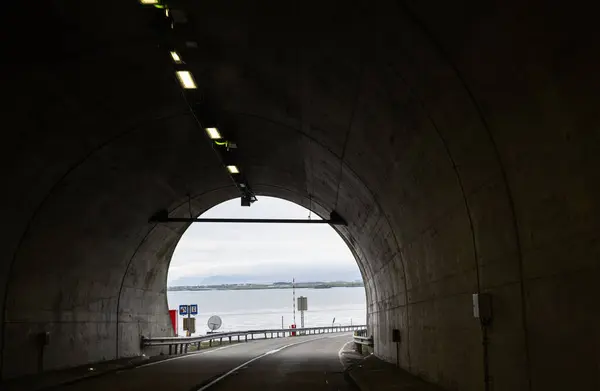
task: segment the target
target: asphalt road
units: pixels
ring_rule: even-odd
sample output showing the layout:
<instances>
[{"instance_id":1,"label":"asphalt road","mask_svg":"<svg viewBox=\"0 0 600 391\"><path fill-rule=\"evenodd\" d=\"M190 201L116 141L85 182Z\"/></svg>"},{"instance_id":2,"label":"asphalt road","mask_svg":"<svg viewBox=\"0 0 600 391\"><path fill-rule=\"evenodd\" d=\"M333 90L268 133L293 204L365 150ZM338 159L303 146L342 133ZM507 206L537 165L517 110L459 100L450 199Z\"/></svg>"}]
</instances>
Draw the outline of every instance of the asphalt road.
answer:
<instances>
[{"instance_id":1,"label":"asphalt road","mask_svg":"<svg viewBox=\"0 0 600 391\"><path fill-rule=\"evenodd\" d=\"M146 391L208 391L251 390L322 391L345 391L354 390L350 384L345 381L339 352L346 343L352 340L352 333L343 333L264 340L225 346L191 355L178 357L172 360L162 361L85 380L62 388L69 391L141 390Z\"/></svg>"}]
</instances>

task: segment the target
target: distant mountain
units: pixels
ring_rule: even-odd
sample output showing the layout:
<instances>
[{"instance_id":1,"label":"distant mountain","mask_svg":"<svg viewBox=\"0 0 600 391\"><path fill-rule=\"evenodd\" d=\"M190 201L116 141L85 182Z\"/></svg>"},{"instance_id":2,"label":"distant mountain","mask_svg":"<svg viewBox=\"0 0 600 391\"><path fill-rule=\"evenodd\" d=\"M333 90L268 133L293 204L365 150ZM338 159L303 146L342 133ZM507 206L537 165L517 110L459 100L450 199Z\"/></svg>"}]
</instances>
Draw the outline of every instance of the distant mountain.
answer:
<instances>
[{"instance_id":1,"label":"distant mountain","mask_svg":"<svg viewBox=\"0 0 600 391\"><path fill-rule=\"evenodd\" d=\"M295 273L291 272L289 276L282 275L282 273L259 275L224 275L202 276L185 276L169 282L167 286L184 286L207 285L237 284L250 283L257 283L290 282L294 276L297 282L310 281L320 281L324 282L343 281L351 282L357 280L362 281L362 277L358 271L350 271L346 270L336 271L312 271L309 270Z\"/></svg>"},{"instance_id":2,"label":"distant mountain","mask_svg":"<svg viewBox=\"0 0 600 391\"><path fill-rule=\"evenodd\" d=\"M203 276L188 276L179 278L173 281L168 284L170 286L182 286L205 285L211 285L232 284L250 282L254 282L255 276L231 275L216 275L214 276L205 277Z\"/></svg>"}]
</instances>

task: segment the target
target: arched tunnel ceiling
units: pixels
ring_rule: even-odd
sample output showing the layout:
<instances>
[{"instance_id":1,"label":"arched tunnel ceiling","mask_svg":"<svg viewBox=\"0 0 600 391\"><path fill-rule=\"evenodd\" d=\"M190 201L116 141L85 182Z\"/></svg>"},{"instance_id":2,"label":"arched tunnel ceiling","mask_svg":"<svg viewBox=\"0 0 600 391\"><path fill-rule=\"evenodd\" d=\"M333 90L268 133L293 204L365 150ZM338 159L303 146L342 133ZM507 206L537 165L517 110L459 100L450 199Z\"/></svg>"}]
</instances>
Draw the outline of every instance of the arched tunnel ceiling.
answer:
<instances>
[{"instance_id":1,"label":"arched tunnel ceiling","mask_svg":"<svg viewBox=\"0 0 600 391\"><path fill-rule=\"evenodd\" d=\"M198 84L201 100L217 107L226 131L239 145L240 165L256 192L309 205L309 195L323 216L335 208L350 224L339 231L356 255L365 279L369 308L369 326L376 338L376 355L395 362L395 348L388 339L391 328L402 329L401 362L404 368L450 389L475 390L483 387L484 366L480 326L471 313L471 293L486 292L494 296L495 318L487 354L496 389L535 389L594 384L594 347L578 336L599 340L597 314L585 311L597 296L599 189L598 79L592 77L598 64L597 31L590 14L545 2L364 2L354 5L338 2L172 2L189 16L185 39L197 42L197 48L177 47ZM6 185L1 197L6 221L2 234L2 376L13 377L37 371L37 349L31 338L41 331L52 331L46 370L139 353L139 336L169 333L164 290L168 260L185 226L147 223L148 218L159 208L168 208L172 215L187 215L190 196L195 214L238 194L194 118L175 79L164 40L152 26L153 10L133 1L81 2L56 0L28 9L16 2L7 8L4 37L35 36L33 41L14 39L5 43L2 90L11 103L3 106L2 172ZM544 375L548 369L567 368L566 376L551 381ZM570 364L583 356L590 359L576 369ZM17 351L24 360L10 360Z\"/></svg>"}]
</instances>

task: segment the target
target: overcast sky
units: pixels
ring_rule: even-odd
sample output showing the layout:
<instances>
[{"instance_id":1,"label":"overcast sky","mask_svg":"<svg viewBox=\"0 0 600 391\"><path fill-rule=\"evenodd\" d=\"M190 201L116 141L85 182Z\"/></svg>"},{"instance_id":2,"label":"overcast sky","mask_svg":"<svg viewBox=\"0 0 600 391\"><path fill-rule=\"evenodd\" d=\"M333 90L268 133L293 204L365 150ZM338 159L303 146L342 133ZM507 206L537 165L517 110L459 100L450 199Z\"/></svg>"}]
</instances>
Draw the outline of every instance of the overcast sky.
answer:
<instances>
[{"instance_id":1,"label":"overcast sky","mask_svg":"<svg viewBox=\"0 0 600 391\"><path fill-rule=\"evenodd\" d=\"M353 256L341 237L328 225L282 224L226 224L198 223L191 225L181 239L174 253L168 276L168 285L181 285L211 283L227 283L288 281L295 277L297 281L324 281L361 279L360 273ZM234 199L216 206L204 213L201 217L278 218L295 218L306 219L309 213L307 209L287 201L269 197L261 197L250 207L240 207L240 199ZM312 219L319 218L313 214Z\"/></svg>"}]
</instances>

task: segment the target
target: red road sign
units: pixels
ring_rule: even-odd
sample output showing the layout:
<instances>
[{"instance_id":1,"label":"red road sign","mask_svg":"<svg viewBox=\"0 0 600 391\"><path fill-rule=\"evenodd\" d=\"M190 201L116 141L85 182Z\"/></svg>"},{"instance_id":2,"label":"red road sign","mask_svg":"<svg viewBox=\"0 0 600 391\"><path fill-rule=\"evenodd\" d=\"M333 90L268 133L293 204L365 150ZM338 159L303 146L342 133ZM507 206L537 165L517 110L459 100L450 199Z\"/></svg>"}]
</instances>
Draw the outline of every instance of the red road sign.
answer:
<instances>
[{"instance_id":1,"label":"red road sign","mask_svg":"<svg viewBox=\"0 0 600 391\"><path fill-rule=\"evenodd\" d=\"M169 314L171 319L171 321L175 336L178 336L177 314L177 310L169 310Z\"/></svg>"}]
</instances>

